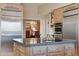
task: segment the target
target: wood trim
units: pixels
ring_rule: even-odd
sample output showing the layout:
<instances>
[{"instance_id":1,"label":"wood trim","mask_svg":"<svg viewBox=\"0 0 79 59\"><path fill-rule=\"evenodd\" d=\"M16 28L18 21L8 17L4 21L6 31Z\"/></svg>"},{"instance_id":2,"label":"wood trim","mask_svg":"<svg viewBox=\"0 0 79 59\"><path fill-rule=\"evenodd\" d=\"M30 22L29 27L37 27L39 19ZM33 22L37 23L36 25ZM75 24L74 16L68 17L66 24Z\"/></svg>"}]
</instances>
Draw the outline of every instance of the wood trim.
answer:
<instances>
[{"instance_id":1,"label":"wood trim","mask_svg":"<svg viewBox=\"0 0 79 59\"><path fill-rule=\"evenodd\" d=\"M60 7L53 10L64 8L68 6L70 6L74 4L75 4L77 3L73 3L69 4L65 6Z\"/></svg>"},{"instance_id":2,"label":"wood trim","mask_svg":"<svg viewBox=\"0 0 79 59\"><path fill-rule=\"evenodd\" d=\"M70 6L74 4L79 4L77 3L72 3L61 7L59 7L55 9L51 12L49 13L53 13L54 11L55 10L67 7L68 6Z\"/></svg>"},{"instance_id":3,"label":"wood trim","mask_svg":"<svg viewBox=\"0 0 79 59\"><path fill-rule=\"evenodd\" d=\"M64 18L77 15L79 14L74 14L72 15L64 16Z\"/></svg>"}]
</instances>

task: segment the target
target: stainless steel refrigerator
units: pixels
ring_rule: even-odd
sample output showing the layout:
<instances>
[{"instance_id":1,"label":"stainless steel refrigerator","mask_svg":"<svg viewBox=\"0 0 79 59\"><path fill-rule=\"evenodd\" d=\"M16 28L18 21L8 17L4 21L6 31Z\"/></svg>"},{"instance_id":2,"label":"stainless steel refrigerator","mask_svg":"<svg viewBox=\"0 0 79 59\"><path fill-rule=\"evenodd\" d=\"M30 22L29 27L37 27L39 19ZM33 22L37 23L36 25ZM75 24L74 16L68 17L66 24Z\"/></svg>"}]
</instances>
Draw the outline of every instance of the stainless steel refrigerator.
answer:
<instances>
[{"instance_id":1,"label":"stainless steel refrigerator","mask_svg":"<svg viewBox=\"0 0 79 59\"><path fill-rule=\"evenodd\" d=\"M76 47L77 51L76 51L79 55L79 36L78 38L79 34L79 14L78 16L79 9L72 9L74 10L67 11L64 13L63 24L63 29L62 27L63 31L63 40L76 40Z\"/></svg>"},{"instance_id":2,"label":"stainless steel refrigerator","mask_svg":"<svg viewBox=\"0 0 79 59\"><path fill-rule=\"evenodd\" d=\"M63 38L66 39L72 39L76 40L78 37L77 38L78 32L78 19L79 15L78 17L79 9L75 7L74 6L72 10L72 8L68 10L65 10L63 13Z\"/></svg>"},{"instance_id":3,"label":"stainless steel refrigerator","mask_svg":"<svg viewBox=\"0 0 79 59\"><path fill-rule=\"evenodd\" d=\"M72 17L67 17L63 19L63 39L64 39L68 40L66 39L70 40L68 39L72 39L76 40L77 38L77 31L78 33L77 29L78 31L77 26L77 16L70 16Z\"/></svg>"},{"instance_id":4,"label":"stainless steel refrigerator","mask_svg":"<svg viewBox=\"0 0 79 59\"><path fill-rule=\"evenodd\" d=\"M21 26L21 22L17 21L18 22L7 21L3 21L2 19L1 24L1 55L4 55L2 56L7 55L13 55L13 40L12 42L13 39L22 38Z\"/></svg>"},{"instance_id":5,"label":"stainless steel refrigerator","mask_svg":"<svg viewBox=\"0 0 79 59\"><path fill-rule=\"evenodd\" d=\"M7 56L13 55L13 41L12 40L17 38L21 38L22 40L22 32L23 26L22 27L23 23L22 15L20 14L21 12L20 11L12 10L8 10L4 8L5 9L1 9L1 14L0 27L0 48L1 46L0 51L0 55Z\"/></svg>"}]
</instances>

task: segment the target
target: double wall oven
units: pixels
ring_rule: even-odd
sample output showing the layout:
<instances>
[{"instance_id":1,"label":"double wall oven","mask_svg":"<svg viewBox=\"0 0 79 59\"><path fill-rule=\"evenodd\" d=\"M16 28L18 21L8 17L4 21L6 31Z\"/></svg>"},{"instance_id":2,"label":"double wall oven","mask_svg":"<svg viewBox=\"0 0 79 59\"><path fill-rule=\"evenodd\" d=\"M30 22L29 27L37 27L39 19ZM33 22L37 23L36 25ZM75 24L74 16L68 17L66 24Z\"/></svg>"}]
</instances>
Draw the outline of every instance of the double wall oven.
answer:
<instances>
[{"instance_id":1,"label":"double wall oven","mask_svg":"<svg viewBox=\"0 0 79 59\"><path fill-rule=\"evenodd\" d=\"M60 41L61 41L63 37L62 30L62 23L55 23L55 33L54 34L55 40Z\"/></svg>"}]
</instances>

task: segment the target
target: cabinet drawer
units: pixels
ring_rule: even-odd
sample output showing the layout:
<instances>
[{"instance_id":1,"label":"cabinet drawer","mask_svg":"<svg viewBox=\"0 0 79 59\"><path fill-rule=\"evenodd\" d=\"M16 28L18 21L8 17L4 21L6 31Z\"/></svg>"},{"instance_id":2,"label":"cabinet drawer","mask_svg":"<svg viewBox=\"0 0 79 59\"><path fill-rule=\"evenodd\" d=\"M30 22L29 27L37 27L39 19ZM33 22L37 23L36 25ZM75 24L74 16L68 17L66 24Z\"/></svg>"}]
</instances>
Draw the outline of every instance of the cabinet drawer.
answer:
<instances>
[{"instance_id":1,"label":"cabinet drawer","mask_svg":"<svg viewBox=\"0 0 79 59\"><path fill-rule=\"evenodd\" d=\"M49 45L48 48L48 52L51 52L62 51L64 50L64 45Z\"/></svg>"},{"instance_id":2,"label":"cabinet drawer","mask_svg":"<svg viewBox=\"0 0 79 59\"><path fill-rule=\"evenodd\" d=\"M32 47L32 54L36 55L37 53L37 55L40 54L46 54L46 46L35 46L37 47Z\"/></svg>"},{"instance_id":3,"label":"cabinet drawer","mask_svg":"<svg viewBox=\"0 0 79 59\"><path fill-rule=\"evenodd\" d=\"M64 52L56 52L54 53L48 53L48 56L64 56Z\"/></svg>"}]
</instances>

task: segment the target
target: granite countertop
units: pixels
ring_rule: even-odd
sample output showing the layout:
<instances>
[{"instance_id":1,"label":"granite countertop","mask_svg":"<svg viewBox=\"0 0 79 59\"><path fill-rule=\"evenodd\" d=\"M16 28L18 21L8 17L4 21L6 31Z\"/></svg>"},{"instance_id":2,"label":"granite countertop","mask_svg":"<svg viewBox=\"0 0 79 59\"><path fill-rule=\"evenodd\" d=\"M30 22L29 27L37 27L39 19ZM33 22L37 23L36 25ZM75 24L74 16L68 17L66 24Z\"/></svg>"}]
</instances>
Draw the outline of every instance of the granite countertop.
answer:
<instances>
[{"instance_id":1,"label":"granite countertop","mask_svg":"<svg viewBox=\"0 0 79 59\"><path fill-rule=\"evenodd\" d=\"M60 44L64 44L68 43L66 44L71 43L76 43L77 41L76 40L68 39L63 39L62 41L58 42L54 41L48 42L42 42L34 44L28 44L22 43L24 42L20 39L13 39L13 41L18 43L24 46L24 47L28 47L39 46L49 45Z\"/></svg>"},{"instance_id":2,"label":"granite countertop","mask_svg":"<svg viewBox=\"0 0 79 59\"><path fill-rule=\"evenodd\" d=\"M16 38L12 40L15 41L21 44L23 44L23 42L21 38Z\"/></svg>"}]
</instances>

